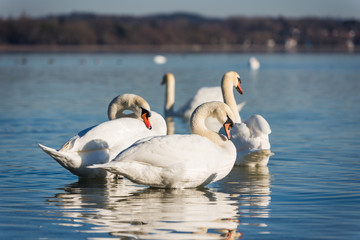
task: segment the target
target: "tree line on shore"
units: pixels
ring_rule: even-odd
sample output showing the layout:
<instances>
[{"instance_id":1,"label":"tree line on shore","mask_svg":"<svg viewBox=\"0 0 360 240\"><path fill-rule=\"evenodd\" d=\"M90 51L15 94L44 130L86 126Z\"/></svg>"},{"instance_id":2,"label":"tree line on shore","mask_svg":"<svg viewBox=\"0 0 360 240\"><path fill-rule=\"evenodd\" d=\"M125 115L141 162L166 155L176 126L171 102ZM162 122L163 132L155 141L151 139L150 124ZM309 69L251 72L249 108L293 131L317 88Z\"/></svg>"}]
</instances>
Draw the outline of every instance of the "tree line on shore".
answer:
<instances>
[{"instance_id":1,"label":"tree line on shore","mask_svg":"<svg viewBox=\"0 0 360 240\"><path fill-rule=\"evenodd\" d=\"M78 13L71 14L32 18L24 14L17 18L0 19L0 45L127 45L212 45L216 46L231 45L258 46L265 46L270 48L279 45L317 47L333 47L357 45L360 43L360 21L355 19L308 18L260 17L231 17L223 19L206 17L193 14L179 13L138 17L130 16L115 16Z\"/></svg>"}]
</instances>

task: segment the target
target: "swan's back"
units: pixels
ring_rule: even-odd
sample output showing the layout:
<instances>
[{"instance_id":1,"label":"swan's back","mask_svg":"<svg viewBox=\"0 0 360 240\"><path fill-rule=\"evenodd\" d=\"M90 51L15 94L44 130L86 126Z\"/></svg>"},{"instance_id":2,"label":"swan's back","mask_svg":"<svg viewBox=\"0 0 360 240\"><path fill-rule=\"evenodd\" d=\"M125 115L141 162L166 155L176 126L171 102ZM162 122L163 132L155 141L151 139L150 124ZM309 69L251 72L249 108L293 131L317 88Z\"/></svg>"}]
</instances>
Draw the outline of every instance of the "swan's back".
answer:
<instances>
[{"instance_id":1,"label":"swan's back","mask_svg":"<svg viewBox=\"0 0 360 240\"><path fill-rule=\"evenodd\" d=\"M91 127L80 132L63 145L60 150L53 149L42 145L39 145L41 149L53 158L61 165L77 176L85 178L102 177L113 177L100 169L89 169L88 166L95 164L106 163L116 157L116 155L139 139L150 136L165 135L166 133L166 124L164 119L157 113L152 113L153 123L153 127L151 130L146 127L143 122L133 118L123 118L104 122L104 123Z\"/></svg>"},{"instance_id":2,"label":"swan's back","mask_svg":"<svg viewBox=\"0 0 360 240\"><path fill-rule=\"evenodd\" d=\"M122 94L113 99L109 105L108 112L108 116L110 120L81 131L67 142L58 150L39 144L39 147L57 161L61 165L77 176L82 177L108 177L109 174L100 169L88 169L87 167L94 164L106 163L115 157L120 152L132 144L139 139L150 136L165 135L167 131L166 123L160 114L153 112L151 113L149 104L142 97L132 94ZM133 111L133 114L124 114L125 110ZM118 117L122 118L116 119Z\"/></svg>"},{"instance_id":3,"label":"swan's back","mask_svg":"<svg viewBox=\"0 0 360 240\"><path fill-rule=\"evenodd\" d=\"M232 143L228 141L229 144L224 147L220 147L205 137L193 134L191 135L170 135L159 137L153 137L144 141L140 140L128 149L119 154L114 160L109 163L102 166L101 167L114 173L121 173L135 182L155 187L180 188L186 188L204 185L222 178L226 176L232 167L236 156L236 150ZM208 174L210 172L215 174Z\"/></svg>"},{"instance_id":4,"label":"swan's back","mask_svg":"<svg viewBox=\"0 0 360 240\"><path fill-rule=\"evenodd\" d=\"M108 163L95 165L90 167L104 169L116 174L122 175L137 183L155 187L170 188L189 188L202 186L225 177L231 170L234 164L236 157L236 149L232 142L228 140L229 136L229 131L233 123L234 116L229 106L222 102L209 102L201 105L195 110L190 119L190 127L192 134L188 135L169 135L152 137L140 140L122 152L112 161ZM205 119L210 116L216 117L219 122L223 123L227 133L226 137L208 129L205 125Z\"/></svg>"},{"instance_id":5,"label":"swan's back","mask_svg":"<svg viewBox=\"0 0 360 240\"><path fill-rule=\"evenodd\" d=\"M271 129L267 121L260 115L254 114L243 122L247 125L254 137L257 137L261 135L268 135L271 133Z\"/></svg>"},{"instance_id":6,"label":"swan's back","mask_svg":"<svg viewBox=\"0 0 360 240\"><path fill-rule=\"evenodd\" d=\"M215 87L204 87L199 89L196 93L184 106L179 109L179 114L183 114L185 118L190 118L194 110L200 105L205 102L218 101L223 102L223 98L222 94L221 87L217 86Z\"/></svg>"},{"instance_id":7,"label":"swan's back","mask_svg":"<svg viewBox=\"0 0 360 240\"><path fill-rule=\"evenodd\" d=\"M165 135L166 133L166 122L159 114L154 112L151 118L153 126L151 130L145 127L143 122L133 118L121 118L104 122L100 124L82 131L80 132L66 143L61 149L64 151L92 151L106 148L111 149L117 148L122 150L129 146L139 139L150 136Z\"/></svg>"}]
</instances>

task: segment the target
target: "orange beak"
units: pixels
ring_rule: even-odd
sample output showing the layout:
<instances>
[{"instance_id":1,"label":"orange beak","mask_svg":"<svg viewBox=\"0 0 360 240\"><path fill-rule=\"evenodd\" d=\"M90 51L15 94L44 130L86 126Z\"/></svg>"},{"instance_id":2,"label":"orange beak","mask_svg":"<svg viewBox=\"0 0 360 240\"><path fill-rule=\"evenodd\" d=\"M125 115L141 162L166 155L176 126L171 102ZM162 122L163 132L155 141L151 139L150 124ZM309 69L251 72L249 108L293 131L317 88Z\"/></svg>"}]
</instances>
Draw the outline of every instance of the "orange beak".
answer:
<instances>
[{"instance_id":1,"label":"orange beak","mask_svg":"<svg viewBox=\"0 0 360 240\"><path fill-rule=\"evenodd\" d=\"M147 112L146 112L141 115L144 122L147 128L151 130L152 128L151 124L149 120L149 116Z\"/></svg>"},{"instance_id":2,"label":"orange beak","mask_svg":"<svg viewBox=\"0 0 360 240\"><path fill-rule=\"evenodd\" d=\"M238 81L238 85L236 86L236 90L241 94L243 94L243 91L240 85L240 81Z\"/></svg>"},{"instance_id":3,"label":"orange beak","mask_svg":"<svg viewBox=\"0 0 360 240\"><path fill-rule=\"evenodd\" d=\"M224 122L224 127L228 140L232 139L231 138L231 133L230 132L232 125L230 122L226 122L225 124Z\"/></svg>"}]
</instances>

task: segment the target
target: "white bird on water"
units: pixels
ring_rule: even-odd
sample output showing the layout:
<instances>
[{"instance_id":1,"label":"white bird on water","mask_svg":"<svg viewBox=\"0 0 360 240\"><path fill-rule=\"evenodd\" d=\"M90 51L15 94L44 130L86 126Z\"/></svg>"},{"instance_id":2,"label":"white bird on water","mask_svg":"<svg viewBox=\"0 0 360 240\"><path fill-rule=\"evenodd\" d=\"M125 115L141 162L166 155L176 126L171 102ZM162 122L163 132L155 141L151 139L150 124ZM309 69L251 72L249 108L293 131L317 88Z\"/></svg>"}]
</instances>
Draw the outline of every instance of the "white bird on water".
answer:
<instances>
[{"instance_id":1,"label":"white bird on water","mask_svg":"<svg viewBox=\"0 0 360 240\"><path fill-rule=\"evenodd\" d=\"M174 110L175 98L175 76L171 73L166 73L163 77L161 84L166 85L165 94L165 116L179 116L184 118L189 119L191 115L196 108L203 103L213 101L222 101L223 103L223 98L222 91L220 86L210 87L203 87L199 89L193 97L188 100L186 104L185 104L177 110ZM238 111L241 111L246 102L243 102L237 105Z\"/></svg>"},{"instance_id":2,"label":"white bird on water","mask_svg":"<svg viewBox=\"0 0 360 240\"><path fill-rule=\"evenodd\" d=\"M254 70L258 70L260 68L260 64L259 60L255 57L250 57L249 61L249 65L250 69Z\"/></svg>"},{"instance_id":3,"label":"white bird on water","mask_svg":"<svg viewBox=\"0 0 360 240\"><path fill-rule=\"evenodd\" d=\"M222 86L225 104L228 104L234 113L235 121L234 127L231 129L232 141L236 147L237 151L237 159L235 165L246 166L264 166L268 165L269 157L274 154L270 152L270 147L269 134L271 133L271 129L267 121L260 115L253 115L242 122L238 111L237 110L237 106L233 91L233 87L239 85L241 81L239 74L233 71L225 73L222 79Z\"/></svg>"},{"instance_id":4,"label":"white bird on water","mask_svg":"<svg viewBox=\"0 0 360 240\"><path fill-rule=\"evenodd\" d=\"M40 148L54 159L61 165L68 170L81 178L101 178L112 177L115 176L101 169L91 169L86 167L98 163L106 163L113 159L116 155L136 141L144 137L162 135L166 135L166 125L165 121L161 115L155 112L151 112L149 104L142 97L132 94L123 94L113 99L108 108L108 116L110 120L81 131L67 142L58 150L39 144ZM125 114L126 109L134 112L130 114Z\"/></svg>"},{"instance_id":5,"label":"white bird on water","mask_svg":"<svg viewBox=\"0 0 360 240\"><path fill-rule=\"evenodd\" d=\"M167 62L167 58L164 56L160 55L156 55L153 59L153 61L157 64L162 65L160 64L165 64Z\"/></svg>"},{"instance_id":6,"label":"white bird on water","mask_svg":"<svg viewBox=\"0 0 360 240\"><path fill-rule=\"evenodd\" d=\"M234 145L230 140L230 130L233 124L233 114L229 106L222 102L209 102L201 105L195 110L191 117L190 124L191 134L181 135L177 134L173 135L158 136L140 140L119 154L113 161L103 164L97 164L88 168L104 169L112 173L122 175L134 182L139 184L162 188L193 188L206 185L210 183L224 178L232 169L236 158L236 150ZM226 137L209 129L205 125L205 119L210 116L216 117L224 126Z\"/></svg>"}]
</instances>

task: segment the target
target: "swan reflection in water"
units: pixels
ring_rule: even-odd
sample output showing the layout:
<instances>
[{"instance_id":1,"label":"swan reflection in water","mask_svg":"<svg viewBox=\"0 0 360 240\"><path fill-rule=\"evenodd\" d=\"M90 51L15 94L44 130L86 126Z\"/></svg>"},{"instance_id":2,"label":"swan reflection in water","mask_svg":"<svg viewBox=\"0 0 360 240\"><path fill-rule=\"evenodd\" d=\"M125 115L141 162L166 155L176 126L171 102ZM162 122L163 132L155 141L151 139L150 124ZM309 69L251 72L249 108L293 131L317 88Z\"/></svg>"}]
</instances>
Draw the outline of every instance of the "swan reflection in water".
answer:
<instances>
[{"instance_id":1,"label":"swan reflection in water","mask_svg":"<svg viewBox=\"0 0 360 240\"><path fill-rule=\"evenodd\" d=\"M268 206L270 202L270 177L268 167L254 168L234 167L230 174L222 180L210 185L210 188L174 190L166 189L155 189L135 184L126 179L99 182L90 180L75 182L62 189L61 193L47 199L48 203L60 209L62 225L74 227L79 231L95 234L100 233L116 237L148 239L234 239L240 238L245 225L260 227L259 233L267 226L261 219L269 217ZM253 219L247 224L249 218L258 219L255 224Z\"/></svg>"},{"instance_id":2,"label":"swan reflection in water","mask_svg":"<svg viewBox=\"0 0 360 240\"><path fill-rule=\"evenodd\" d=\"M220 188L222 192L231 194L231 199L237 201L239 214L240 214L240 224L239 228L242 229L241 225L249 225L257 227L262 227L262 229L258 229L260 233L269 233L263 230L268 226L264 219L270 217L270 210L269 206L271 201L271 188L270 190L271 177L268 166L256 167L243 167L235 166L227 177L218 182L214 183L213 186Z\"/></svg>"},{"instance_id":3,"label":"swan reflection in water","mask_svg":"<svg viewBox=\"0 0 360 240\"><path fill-rule=\"evenodd\" d=\"M54 198L47 198L48 203L61 208L62 221L71 218L71 223L65 223L60 225L80 227L86 224L92 224L92 228L82 231L90 233L108 233L112 236L148 239L197 239L201 238L230 239L237 239L241 235L237 230L238 222L237 203L230 199L230 195L225 193L213 191L205 188L201 189L185 189L181 190L155 189L136 185L125 179L100 183L89 181L74 183L63 189L64 192L56 194Z\"/></svg>"}]
</instances>

